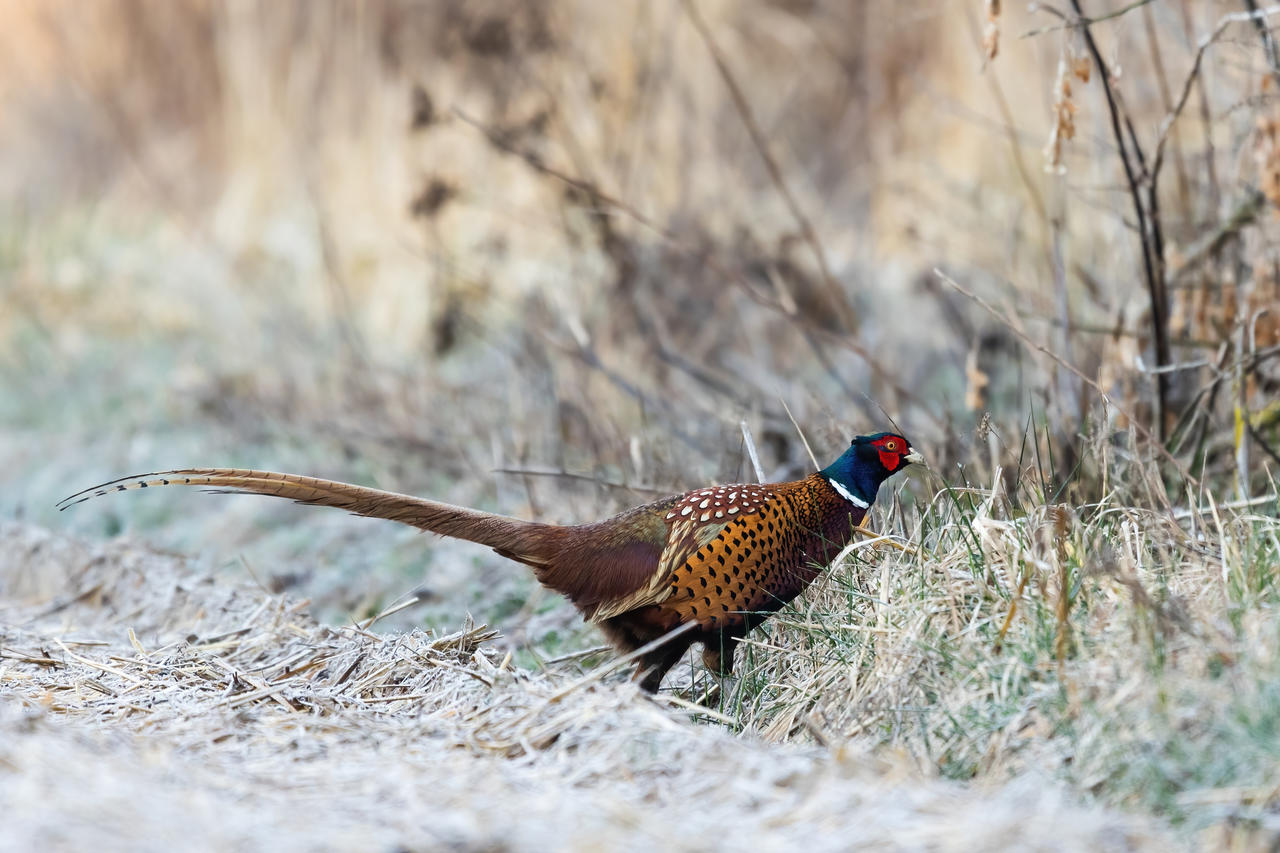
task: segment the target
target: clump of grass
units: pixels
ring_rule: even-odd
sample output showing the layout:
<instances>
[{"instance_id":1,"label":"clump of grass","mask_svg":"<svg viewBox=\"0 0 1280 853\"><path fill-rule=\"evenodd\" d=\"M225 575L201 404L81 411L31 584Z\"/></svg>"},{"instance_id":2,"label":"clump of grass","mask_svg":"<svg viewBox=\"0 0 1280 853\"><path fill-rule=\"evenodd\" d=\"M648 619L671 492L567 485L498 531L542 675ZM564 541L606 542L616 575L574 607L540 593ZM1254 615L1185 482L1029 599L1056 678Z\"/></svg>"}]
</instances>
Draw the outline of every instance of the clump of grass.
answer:
<instances>
[{"instance_id":1,"label":"clump of grass","mask_svg":"<svg viewBox=\"0 0 1280 853\"><path fill-rule=\"evenodd\" d=\"M1261 820L1280 804L1275 697L1279 690L1280 532L1275 496L1234 506L1205 502L1142 509L1149 480L1159 476L1154 464L1120 451L1109 464L1108 491L1092 502L1071 506L1053 502L1034 466L992 477L993 487L946 485L924 502L892 501L874 525L904 547L854 549L815 590L748 639L742 677L716 707L768 739L852 743L905 752L921 767L954 779L1004 778L1028 771L1048 772L1107 802L1154 812L1197 829L1229 819Z\"/></svg>"}]
</instances>

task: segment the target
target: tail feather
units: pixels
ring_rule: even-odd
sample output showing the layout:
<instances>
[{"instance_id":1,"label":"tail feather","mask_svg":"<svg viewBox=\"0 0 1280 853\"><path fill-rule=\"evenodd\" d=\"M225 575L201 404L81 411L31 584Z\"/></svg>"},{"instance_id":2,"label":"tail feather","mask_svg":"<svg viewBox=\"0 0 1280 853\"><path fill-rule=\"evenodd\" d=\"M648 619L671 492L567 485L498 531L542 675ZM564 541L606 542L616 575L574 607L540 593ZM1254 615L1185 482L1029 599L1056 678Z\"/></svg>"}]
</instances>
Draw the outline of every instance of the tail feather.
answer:
<instances>
[{"instance_id":1,"label":"tail feather","mask_svg":"<svg viewBox=\"0 0 1280 853\"><path fill-rule=\"evenodd\" d=\"M132 475L95 486L65 498L57 505L60 510L111 492L172 485L203 486L217 492L262 494L290 499L303 504L336 507L361 516L391 520L432 532L489 546L512 558L536 567L545 565L554 555L557 543L565 528L536 523L407 495L334 481L298 475L246 469L212 468L196 469L192 468Z\"/></svg>"}]
</instances>

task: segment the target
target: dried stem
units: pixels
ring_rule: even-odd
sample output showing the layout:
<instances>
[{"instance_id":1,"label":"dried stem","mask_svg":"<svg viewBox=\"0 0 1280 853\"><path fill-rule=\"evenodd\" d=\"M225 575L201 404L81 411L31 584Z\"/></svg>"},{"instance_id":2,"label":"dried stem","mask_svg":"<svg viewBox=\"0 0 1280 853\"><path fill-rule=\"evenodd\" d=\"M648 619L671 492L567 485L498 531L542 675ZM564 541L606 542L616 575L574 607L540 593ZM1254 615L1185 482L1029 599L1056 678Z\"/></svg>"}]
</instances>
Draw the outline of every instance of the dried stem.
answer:
<instances>
[{"instance_id":1,"label":"dried stem","mask_svg":"<svg viewBox=\"0 0 1280 853\"><path fill-rule=\"evenodd\" d=\"M1126 144L1118 95L1111 86L1111 74L1090 29L1092 21L1085 16L1078 0L1072 0L1072 6L1078 17L1078 24L1097 67L1107 101L1112 129L1126 178L1137 221L1142 251L1144 275L1150 301L1157 368L1172 362L1168 336L1168 309L1163 267L1163 240L1156 193L1157 183L1157 169L1146 175L1145 158L1132 126L1126 116L1123 120L1128 131L1132 154ZM1165 440L1169 378L1164 372L1156 375L1156 426L1161 442ZM1141 189L1144 177L1148 183L1147 201L1144 206Z\"/></svg>"},{"instance_id":2,"label":"dried stem","mask_svg":"<svg viewBox=\"0 0 1280 853\"><path fill-rule=\"evenodd\" d=\"M1270 31L1264 22L1265 12L1259 8L1255 0L1242 0L1260 36L1274 82L1280 87L1280 52Z\"/></svg>"},{"instance_id":3,"label":"dried stem","mask_svg":"<svg viewBox=\"0 0 1280 853\"><path fill-rule=\"evenodd\" d=\"M936 267L933 272L945 283L978 304L1015 334L1023 343L1047 356L1079 378L1096 392L1104 401L1127 419L1144 439L1150 442L1158 452L1173 464L1183 478L1199 489L1200 482L1183 463L1170 453L1135 416L1117 402L1094 380L1057 354L1031 339L1011 320L984 299L964 287Z\"/></svg>"},{"instance_id":4,"label":"dried stem","mask_svg":"<svg viewBox=\"0 0 1280 853\"><path fill-rule=\"evenodd\" d=\"M629 203L604 191L595 184L569 174L547 163L540 156L515 146L505 133L488 126L456 107L453 112L459 119L480 131L497 150L520 158L531 168L579 190L594 202L620 211L656 235L681 254L696 258L715 274L738 285L752 301L779 312L797 326L822 366L834 383L848 392L851 399L857 399L823 348L823 336L841 348L853 353L865 363L875 377L904 399L917 400L916 396L895 378L896 374L848 334L831 335L827 330L815 328L810 321L794 309L767 295L755 286L740 269L728 267L702 247L689 244ZM932 420L941 424L938 415L920 403L921 411Z\"/></svg>"},{"instance_id":5,"label":"dried stem","mask_svg":"<svg viewBox=\"0 0 1280 853\"><path fill-rule=\"evenodd\" d=\"M833 308L839 316L844 330L851 333L857 324L842 290L832 273L824 249L810 220L803 212L785 180L777 163L770 150L752 110L726 59L692 0L682 0L683 7L707 48L721 77L728 88L736 109L756 149L764 163L770 179L796 222L816 259Z\"/></svg>"}]
</instances>

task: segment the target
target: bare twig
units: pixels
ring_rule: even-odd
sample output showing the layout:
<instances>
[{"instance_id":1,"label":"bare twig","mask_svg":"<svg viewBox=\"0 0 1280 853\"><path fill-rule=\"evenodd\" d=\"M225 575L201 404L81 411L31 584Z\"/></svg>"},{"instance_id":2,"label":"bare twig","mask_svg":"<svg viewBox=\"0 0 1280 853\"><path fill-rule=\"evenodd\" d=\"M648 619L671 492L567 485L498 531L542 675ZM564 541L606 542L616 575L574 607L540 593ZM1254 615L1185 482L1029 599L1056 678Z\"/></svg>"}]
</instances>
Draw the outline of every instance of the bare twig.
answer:
<instances>
[{"instance_id":1,"label":"bare twig","mask_svg":"<svg viewBox=\"0 0 1280 853\"><path fill-rule=\"evenodd\" d=\"M681 254L696 258L714 273L738 285L753 302L778 312L797 326L822 366L833 381L855 399L836 366L822 348L822 339L832 340L834 344L854 354L866 364L876 378L890 387L903 398L917 400L916 396L895 378L895 373L882 364L872 353L847 334L832 335L829 330L817 328L799 312L760 291L740 269L728 267L702 247L691 245L627 202L607 193L594 184L571 175L545 162L540 156L515 146L506 135L456 108L452 111L459 119L480 131L496 149L521 159L531 168L581 191L595 202L616 209L654 233ZM939 416L921 403L920 410L936 423L941 423Z\"/></svg>"},{"instance_id":2,"label":"bare twig","mask_svg":"<svg viewBox=\"0 0 1280 853\"><path fill-rule=\"evenodd\" d=\"M1268 32L1263 23L1263 18L1280 12L1280 4L1258 10L1250 0L1246 1L1253 11L1225 15L1219 20L1213 31L1200 40L1192 67L1188 74L1176 105L1162 121L1156 147L1153 169L1153 183L1171 130L1186 105L1192 88L1199 75L1204 54L1209 47L1218 40L1230 24L1252 20Z\"/></svg>"},{"instance_id":3,"label":"bare twig","mask_svg":"<svg viewBox=\"0 0 1280 853\"><path fill-rule=\"evenodd\" d=\"M1224 343L1219 343L1217 360L1214 369L1214 377L1208 384L1200 388L1190 403L1185 408L1171 432L1168 444L1171 452L1177 453L1201 413L1205 413L1205 424L1207 425L1217 389L1224 376L1223 371L1230 357L1231 349Z\"/></svg>"},{"instance_id":4,"label":"bare twig","mask_svg":"<svg viewBox=\"0 0 1280 853\"><path fill-rule=\"evenodd\" d=\"M1151 309L1157 368L1171 362L1167 323L1168 313L1165 283L1163 274L1162 241L1155 188L1157 181L1151 175L1148 184L1148 198L1145 206L1140 189L1143 177L1135 168L1135 160L1145 173L1145 159L1131 124L1125 119L1133 152L1126 145L1118 96L1111 86L1111 73L1090 30L1091 21L1084 15L1079 0L1070 0L1078 18L1077 23L1098 69L1108 106L1112 130L1121 160L1138 224L1145 276ZM1156 376L1156 428L1162 442L1166 434L1166 417L1169 383L1167 375L1161 373ZM1140 3L1131 6L1137 9Z\"/></svg>"},{"instance_id":5,"label":"bare twig","mask_svg":"<svg viewBox=\"0 0 1280 853\"><path fill-rule=\"evenodd\" d=\"M797 433L815 469L820 468L817 460L808 441L801 428L784 399L780 397L778 397L786 413Z\"/></svg>"},{"instance_id":6,"label":"bare twig","mask_svg":"<svg viewBox=\"0 0 1280 853\"><path fill-rule=\"evenodd\" d=\"M1176 288L1186 286L1184 281L1189 273L1194 271L1204 261L1217 254L1230 239L1236 236L1246 227L1254 223L1267 204L1265 197L1256 187L1249 187L1246 196L1238 202L1227 219L1211 233L1189 248L1181 266L1173 273L1171 287Z\"/></svg>"},{"instance_id":7,"label":"bare twig","mask_svg":"<svg viewBox=\"0 0 1280 853\"><path fill-rule=\"evenodd\" d=\"M745 445L752 463L753 469L758 483L765 483L765 478L754 442L748 425L746 421L742 420L740 425Z\"/></svg>"},{"instance_id":8,"label":"bare twig","mask_svg":"<svg viewBox=\"0 0 1280 853\"><path fill-rule=\"evenodd\" d=\"M844 330L849 333L856 328L856 323L842 289L832 273L823 247L811 222L800 207L784 178L778 165L770 150L752 110L727 61L698 10L693 0L682 0L683 8L701 37L730 93L731 97L752 141L764 164L771 180L800 229L817 262L833 308L839 316Z\"/></svg>"},{"instance_id":9,"label":"bare twig","mask_svg":"<svg viewBox=\"0 0 1280 853\"><path fill-rule=\"evenodd\" d=\"M1244 0L1244 4L1258 32L1264 47L1268 63L1271 69L1273 79L1280 87L1280 52L1274 39L1269 29L1263 21L1264 13L1258 6L1255 0Z\"/></svg>"},{"instance_id":10,"label":"bare twig","mask_svg":"<svg viewBox=\"0 0 1280 853\"><path fill-rule=\"evenodd\" d=\"M1247 418L1245 424L1247 430L1253 441L1257 444L1280 466L1280 454L1272 447L1252 424Z\"/></svg>"},{"instance_id":11,"label":"bare twig","mask_svg":"<svg viewBox=\"0 0 1280 853\"><path fill-rule=\"evenodd\" d=\"M1025 188L1042 227L1048 227L1049 217L1044 197L1022 155L1022 148L1012 110L1001 86L998 75L993 73L984 75L1001 116L1000 127L1008 141L1010 153L1016 170ZM973 38L981 44L983 36L971 11L966 17Z\"/></svg>"},{"instance_id":12,"label":"bare twig","mask_svg":"<svg viewBox=\"0 0 1280 853\"><path fill-rule=\"evenodd\" d=\"M1013 332L1023 343L1047 356L1078 377L1096 392L1104 401L1127 419L1145 440L1151 443L1159 453L1172 463L1184 479L1197 488L1201 485L1199 479L1193 476L1188 468L1167 449L1162 442L1156 440L1149 430L1131 413L1117 402L1094 380L1057 354L1028 337L1016 324L984 299L961 285L939 269L935 268L934 273L945 283L979 305Z\"/></svg>"},{"instance_id":13,"label":"bare twig","mask_svg":"<svg viewBox=\"0 0 1280 853\"><path fill-rule=\"evenodd\" d=\"M1169 87L1169 77L1167 73L1151 7L1147 6L1142 8L1142 18L1153 69L1159 87L1162 105L1167 115L1174 111L1174 102ZM1183 216L1189 216L1191 211L1189 184L1185 161L1178 135L1173 136L1173 149L1179 199Z\"/></svg>"},{"instance_id":14,"label":"bare twig","mask_svg":"<svg viewBox=\"0 0 1280 853\"><path fill-rule=\"evenodd\" d=\"M1085 18L1081 16L1078 20L1056 25L1040 28L1023 33L1019 38L1025 38L1062 30L1085 24L1097 23L1120 17L1132 11L1154 2L1154 0L1134 0L1134 1L1112 12L1092 18ZM1049 7L1032 4L1036 11L1049 11L1064 17Z\"/></svg>"},{"instance_id":15,"label":"bare twig","mask_svg":"<svg viewBox=\"0 0 1280 853\"><path fill-rule=\"evenodd\" d=\"M460 109L454 107L453 112L460 120L481 132L496 149L520 158L529 166L566 184L581 191L589 197L621 211L638 223L673 244L680 245L680 241L670 232L638 209L621 199L610 195L591 182L580 179L550 165L534 153L520 149L503 133L484 124Z\"/></svg>"}]
</instances>

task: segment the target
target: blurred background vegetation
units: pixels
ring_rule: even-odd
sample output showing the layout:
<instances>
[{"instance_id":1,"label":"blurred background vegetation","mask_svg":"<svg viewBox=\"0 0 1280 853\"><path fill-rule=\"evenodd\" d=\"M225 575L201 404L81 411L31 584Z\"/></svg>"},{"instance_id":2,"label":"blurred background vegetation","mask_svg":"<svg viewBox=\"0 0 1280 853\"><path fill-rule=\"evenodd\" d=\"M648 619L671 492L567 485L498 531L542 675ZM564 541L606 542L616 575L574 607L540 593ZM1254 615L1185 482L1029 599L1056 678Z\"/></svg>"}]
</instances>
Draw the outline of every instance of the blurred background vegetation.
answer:
<instances>
[{"instance_id":1,"label":"blurred background vegetation","mask_svg":"<svg viewBox=\"0 0 1280 853\"><path fill-rule=\"evenodd\" d=\"M51 505L66 493L122 473L196 465L259 467L344 479L553 522L595 519L658 494L718 481L751 479L741 424L756 438L768 479L797 477L810 465L800 430L823 464L854 434L900 425L949 483L1005 481L1016 504L1023 475L1034 470L1040 500L1096 501L1109 491L1107 453L1155 461L1170 492L1240 500L1267 493L1276 444L1280 167L1279 70L1268 17L1236 2L1087 3L1083 28L1073 8L972 1L790 0L632 2L453 0L345 3L127 0L1 0L0 44L0 514L96 534L132 531L314 599L332 619L365 614L416 588L427 606L395 615L403 623L456 619L463 608L550 653L581 628L571 610L493 555L391 526L249 498L207 500L181 492L94 503L57 517ZM997 317L936 273L936 268L993 306Z\"/></svg>"}]
</instances>

